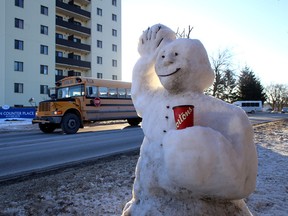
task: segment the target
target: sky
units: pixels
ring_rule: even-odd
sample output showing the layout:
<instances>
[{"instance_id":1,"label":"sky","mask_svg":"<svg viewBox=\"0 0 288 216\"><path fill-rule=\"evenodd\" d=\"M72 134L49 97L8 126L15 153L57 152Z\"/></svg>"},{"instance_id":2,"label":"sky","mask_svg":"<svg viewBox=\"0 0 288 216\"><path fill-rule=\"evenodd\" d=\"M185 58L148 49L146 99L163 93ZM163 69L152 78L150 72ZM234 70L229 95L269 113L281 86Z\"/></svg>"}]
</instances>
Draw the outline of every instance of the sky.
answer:
<instances>
[{"instance_id":1,"label":"sky","mask_svg":"<svg viewBox=\"0 0 288 216\"><path fill-rule=\"evenodd\" d=\"M260 80L262 85L266 86L272 84L288 84L288 0L176 0L122 0L122 80L131 81L133 68L138 58L140 57L137 51L138 40L144 30L153 25L160 23L165 25L175 31L187 30L189 25L193 28L189 38L195 39L199 39L205 47L209 56L215 56L220 51L228 49L233 56L233 64L236 74L239 74L240 70L246 66L250 68Z\"/></svg>"}]
</instances>

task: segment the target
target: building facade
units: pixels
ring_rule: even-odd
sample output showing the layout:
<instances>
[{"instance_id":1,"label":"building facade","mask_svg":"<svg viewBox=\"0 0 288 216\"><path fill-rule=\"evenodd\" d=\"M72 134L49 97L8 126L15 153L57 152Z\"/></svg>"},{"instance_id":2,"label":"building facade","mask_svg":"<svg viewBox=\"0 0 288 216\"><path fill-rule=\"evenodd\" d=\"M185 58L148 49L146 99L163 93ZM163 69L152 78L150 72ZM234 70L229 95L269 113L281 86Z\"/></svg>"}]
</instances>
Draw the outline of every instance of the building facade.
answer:
<instances>
[{"instance_id":1,"label":"building facade","mask_svg":"<svg viewBox=\"0 0 288 216\"><path fill-rule=\"evenodd\" d=\"M0 2L0 102L0 106L6 105L19 107L24 106L29 106L37 104L42 100L49 99L47 94L49 87L53 87L56 81L67 76L76 76L95 77L105 79L121 80L121 0L36 0L5 0Z\"/></svg>"}]
</instances>

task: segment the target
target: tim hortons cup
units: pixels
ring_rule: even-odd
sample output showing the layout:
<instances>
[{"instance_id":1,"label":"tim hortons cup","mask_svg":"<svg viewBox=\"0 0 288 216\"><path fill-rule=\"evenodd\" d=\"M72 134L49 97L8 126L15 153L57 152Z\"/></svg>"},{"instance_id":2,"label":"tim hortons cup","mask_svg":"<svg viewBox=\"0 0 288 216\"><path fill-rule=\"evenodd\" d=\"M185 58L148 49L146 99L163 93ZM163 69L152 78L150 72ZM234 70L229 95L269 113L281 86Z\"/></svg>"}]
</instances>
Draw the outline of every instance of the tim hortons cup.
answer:
<instances>
[{"instance_id":1,"label":"tim hortons cup","mask_svg":"<svg viewBox=\"0 0 288 216\"><path fill-rule=\"evenodd\" d=\"M194 106L192 105L179 105L181 106L177 106L173 107L175 121L177 130L187 128L185 127L190 127L194 125Z\"/></svg>"}]
</instances>

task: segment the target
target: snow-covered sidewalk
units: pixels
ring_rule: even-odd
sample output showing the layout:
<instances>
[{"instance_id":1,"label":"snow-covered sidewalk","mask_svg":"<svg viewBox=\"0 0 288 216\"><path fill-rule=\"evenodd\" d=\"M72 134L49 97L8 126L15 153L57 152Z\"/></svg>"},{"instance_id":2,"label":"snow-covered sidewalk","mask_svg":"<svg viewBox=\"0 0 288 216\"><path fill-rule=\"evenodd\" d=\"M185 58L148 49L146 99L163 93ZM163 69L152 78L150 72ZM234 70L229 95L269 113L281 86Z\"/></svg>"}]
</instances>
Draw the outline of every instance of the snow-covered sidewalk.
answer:
<instances>
[{"instance_id":1,"label":"snow-covered sidewalk","mask_svg":"<svg viewBox=\"0 0 288 216\"><path fill-rule=\"evenodd\" d=\"M10 118L4 119L6 118L0 118L0 132L3 131L1 132L20 130L29 130L34 128L38 128L38 125L32 125L32 119L28 118Z\"/></svg>"}]
</instances>

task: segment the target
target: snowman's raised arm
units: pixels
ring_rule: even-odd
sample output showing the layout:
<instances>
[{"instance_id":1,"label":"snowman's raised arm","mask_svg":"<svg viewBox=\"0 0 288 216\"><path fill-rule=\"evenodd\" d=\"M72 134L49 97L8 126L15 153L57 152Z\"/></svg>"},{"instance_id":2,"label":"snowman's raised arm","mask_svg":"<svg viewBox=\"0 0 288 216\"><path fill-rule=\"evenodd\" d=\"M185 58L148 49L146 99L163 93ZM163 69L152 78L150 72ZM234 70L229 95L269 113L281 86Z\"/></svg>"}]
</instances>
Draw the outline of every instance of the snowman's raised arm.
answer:
<instances>
[{"instance_id":1,"label":"snowman's raised arm","mask_svg":"<svg viewBox=\"0 0 288 216\"><path fill-rule=\"evenodd\" d=\"M132 95L133 99L136 104L139 97L147 95L147 96L160 86L161 86L160 82L155 72L154 66L157 55L160 49L167 44L176 39L175 33L169 28L161 24L157 24L148 29L144 31L139 40L138 47L138 51L140 55L139 59L135 65L133 70L132 85Z\"/></svg>"}]
</instances>

